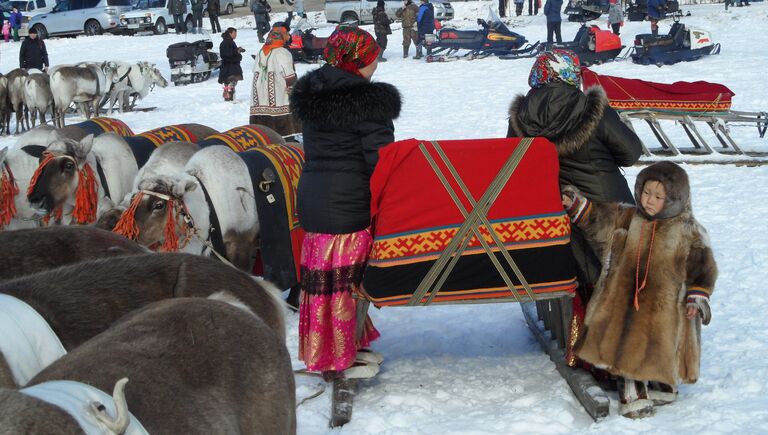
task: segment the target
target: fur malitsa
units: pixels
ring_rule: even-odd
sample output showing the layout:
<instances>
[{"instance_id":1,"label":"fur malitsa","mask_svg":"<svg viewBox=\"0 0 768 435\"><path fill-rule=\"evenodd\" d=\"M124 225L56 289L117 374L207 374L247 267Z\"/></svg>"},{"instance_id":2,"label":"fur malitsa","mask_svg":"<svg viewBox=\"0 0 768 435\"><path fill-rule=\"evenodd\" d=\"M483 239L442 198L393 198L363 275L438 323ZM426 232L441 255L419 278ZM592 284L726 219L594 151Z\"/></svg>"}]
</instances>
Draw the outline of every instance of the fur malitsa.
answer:
<instances>
[{"instance_id":1,"label":"fur malitsa","mask_svg":"<svg viewBox=\"0 0 768 435\"><path fill-rule=\"evenodd\" d=\"M145 253L150 251L136 243L114 233L90 227L76 226L56 226L52 227L6 231L0 232L0 281L24 275L35 273L86 260Z\"/></svg>"},{"instance_id":2,"label":"fur malitsa","mask_svg":"<svg viewBox=\"0 0 768 435\"><path fill-rule=\"evenodd\" d=\"M701 350L700 335L701 320L698 316L691 320L686 319L686 298L688 289L695 288L712 294L717 276L717 268L706 231L692 215L687 177L682 169L670 163L648 167L638 175L637 200L645 182L650 179L663 182L670 202L655 219L656 226L650 263L648 259L653 221L648 220L637 208L616 203L593 203L591 209L578 224L602 258L604 268L596 289L588 306L583 330L574 349L578 357L621 377L647 381L659 381L667 384L692 383L698 380ZM637 274L641 283L648 263L647 284L639 293L639 311L633 306Z\"/></svg>"},{"instance_id":3,"label":"fur malitsa","mask_svg":"<svg viewBox=\"0 0 768 435\"><path fill-rule=\"evenodd\" d=\"M284 339L284 323L282 306L272 293L247 274L208 258L186 254L145 254L84 262L7 281L0 283L0 293L11 295L27 303L46 320L69 352L87 340L106 330L117 320L130 312L160 300L183 297L206 297L218 292L227 292L238 298L278 334Z\"/></svg>"},{"instance_id":4,"label":"fur malitsa","mask_svg":"<svg viewBox=\"0 0 768 435\"><path fill-rule=\"evenodd\" d=\"M320 79L321 71L316 70L307 74L297 81L290 98L291 109L295 117L302 122L321 127L328 130L348 128L362 122L389 122L399 116L402 104L400 93L392 84L378 82L370 82L363 79L357 80L344 80L340 86L331 86L328 81ZM341 71L339 74L348 74Z\"/></svg>"},{"instance_id":5,"label":"fur malitsa","mask_svg":"<svg viewBox=\"0 0 768 435\"><path fill-rule=\"evenodd\" d=\"M290 358L282 338L259 318L251 313L223 302L194 298L184 298L158 302L128 315L111 328L55 362L31 380L29 386L53 380L71 380L91 385L110 394L116 381L124 377L129 379L125 392L128 409L150 433L203 434L296 434L295 387ZM0 426L4 433L81 434L81 430L73 418L56 407L9 389L0 389Z\"/></svg>"}]
</instances>

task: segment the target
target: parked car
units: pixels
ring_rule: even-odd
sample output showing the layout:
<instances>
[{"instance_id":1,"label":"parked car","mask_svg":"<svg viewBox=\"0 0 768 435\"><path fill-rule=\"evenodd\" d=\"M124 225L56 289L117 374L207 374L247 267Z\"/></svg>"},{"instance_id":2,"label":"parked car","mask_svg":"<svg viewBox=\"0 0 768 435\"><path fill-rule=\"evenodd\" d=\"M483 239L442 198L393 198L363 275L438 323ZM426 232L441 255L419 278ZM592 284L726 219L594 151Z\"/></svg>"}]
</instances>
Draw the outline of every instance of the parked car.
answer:
<instances>
[{"instance_id":1,"label":"parked car","mask_svg":"<svg viewBox=\"0 0 768 435\"><path fill-rule=\"evenodd\" d=\"M0 8L4 11L10 11L14 6L25 16L32 16L51 11L55 5L55 0L11 0L0 3Z\"/></svg>"},{"instance_id":2,"label":"parked car","mask_svg":"<svg viewBox=\"0 0 768 435\"><path fill-rule=\"evenodd\" d=\"M124 13L130 11L132 7L131 0L59 0L51 12L34 16L29 23L29 28L35 28L40 36L45 38L51 35L72 35L76 34L97 35L101 34L105 31L119 31L120 26L119 17Z\"/></svg>"},{"instance_id":3,"label":"parked car","mask_svg":"<svg viewBox=\"0 0 768 435\"><path fill-rule=\"evenodd\" d=\"M362 24L373 23L372 10L376 6L377 0L326 0L325 7L326 18L328 22L338 23L350 21L358 21ZM430 0L433 5L435 18L440 21L453 19L454 14L453 8L448 1L436 0ZM385 0L385 10L392 21L398 20L394 11L403 6L402 0Z\"/></svg>"},{"instance_id":4,"label":"parked car","mask_svg":"<svg viewBox=\"0 0 768 435\"><path fill-rule=\"evenodd\" d=\"M174 28L173 16L169 11L167 5L168 0L140 0L134 5L134 9L125 13L120 16L120 32L130 34L134 34L138 32L151 30L156 34L166 34L169 28ZM193 21L190 0L186 0L188 13L185 17L185 23L187 28L193 28Z\"/></svg>"}]
</instances>

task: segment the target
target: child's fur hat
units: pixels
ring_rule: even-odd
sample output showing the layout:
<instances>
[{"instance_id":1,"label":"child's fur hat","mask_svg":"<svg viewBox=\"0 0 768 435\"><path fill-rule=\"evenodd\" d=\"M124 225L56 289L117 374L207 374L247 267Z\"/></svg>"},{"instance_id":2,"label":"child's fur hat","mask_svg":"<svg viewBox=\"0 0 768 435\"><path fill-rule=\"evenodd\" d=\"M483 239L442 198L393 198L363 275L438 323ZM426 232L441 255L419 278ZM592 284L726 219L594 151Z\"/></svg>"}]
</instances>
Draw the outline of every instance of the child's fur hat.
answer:
<instances>
[{"instance_id":1,"label":"child's fur hat","mask_svg":"<svg viewBox=\"0 0 768 435\"><path fill-rule=\"evenodd\" d=\"M639 172L636 181L634 190L635 196L635 200L638 205L638 211L646 218L650 220L655 219L665 219L675 217L686 211L690 211L691 207L690 202L690 188L687 173L678 165L672 162L664 162L656 163L647 167ZM645 183L650 180L657 181L664 186L666 197L663 209L653 217L647 215L641 206L639 206L642 192Z\"/></svg>"}]
</instances>

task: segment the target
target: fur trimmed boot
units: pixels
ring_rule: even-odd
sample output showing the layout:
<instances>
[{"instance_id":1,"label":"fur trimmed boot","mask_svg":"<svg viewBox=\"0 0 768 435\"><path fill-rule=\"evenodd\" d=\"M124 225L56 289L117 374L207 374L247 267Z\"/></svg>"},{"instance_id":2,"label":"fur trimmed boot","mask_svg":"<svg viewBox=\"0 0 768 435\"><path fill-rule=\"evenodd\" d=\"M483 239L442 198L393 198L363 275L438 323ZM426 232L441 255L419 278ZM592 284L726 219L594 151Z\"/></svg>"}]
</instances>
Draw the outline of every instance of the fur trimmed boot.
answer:
<instances>
[{"instance_id":1,"label":"fur trimmed boot","mask_svg":"<svg viewBox=\"0 0 768 435\"><path fill-rule=\"evenodd\" d=\"M648 398L652 400L655 406L660 406L672 403L676 400L678 393L676 386L669 385L661 382L651 381L648 385Z\"/></svg>"},{"instance_id":2,"label":"fur trimmed boot","mask_svg":"<svg viewBox=\"0 0 768 435\"><path fill-rule=\"evenodd\" d=\"M619 380L619 397L620 401L619 408L619 413L624 417L632 419L638 419L648 417L654 415L654 402L649 399L647 386L646 382L623 378Z\"/></svg>"},{"instance_id":3,"label":"fur trimmed boot","mask_svg":"<svg viewBox=\"0 0 768 435\"><path fill-rule=\"evenodd\" d=\"M222 94L224 101L232 101L233 89L231 85L224 85L223 90L223 94Z\"/></svg>"}]
</instances>

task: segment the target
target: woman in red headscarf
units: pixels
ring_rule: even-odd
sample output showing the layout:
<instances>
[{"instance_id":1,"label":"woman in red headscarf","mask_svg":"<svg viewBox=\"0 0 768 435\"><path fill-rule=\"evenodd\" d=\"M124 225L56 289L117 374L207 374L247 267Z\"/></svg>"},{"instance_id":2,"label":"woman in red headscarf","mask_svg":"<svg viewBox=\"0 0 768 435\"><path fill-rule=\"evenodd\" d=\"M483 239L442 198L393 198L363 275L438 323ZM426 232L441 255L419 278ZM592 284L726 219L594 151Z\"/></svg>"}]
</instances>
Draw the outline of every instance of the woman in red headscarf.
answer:
<instances>
[{"instance_id":1,"label":"woman in red headscarf","mask_svg":"<svg viewBox=\"0 0 768 435\"><path fill-rule=\"evenodd\" d=\"M371 377L377 373L381 357L365 349L379 334L368 318L361 337L356 337L356 301L353 295L358 292L372 243L370 228L370 195L369 180L378 159L378 149L394 141L393 120L400 114L401 100L398 90L390 84L369 81L377 66L379 47L371 34L356 27L340 27L328 39L324 55L326 62L324 66L305 75L296 84L290 98L292 112L302 124L306 160L298 188L298 206L299 218L306 233L302 247L301 282L302 289L299 330L299 358L305 362L309 370L323 372L325 379Z\"/></svg>"},{"instance_id":2,"label":"woman in red headscarf","mask_svg":"<svg viewBox=\"0 0 768 435\"><path fill-rule=\"evenodd\" d=\"M284 47L290 39L287 29L283 23L275 23L268 35L265 43L255 59L249 123L263 125L271 128L286 138L301 132L290 111L289 102L289 96L296 81L296 76L292 54Z\"/></svg>"}]
</instances>

